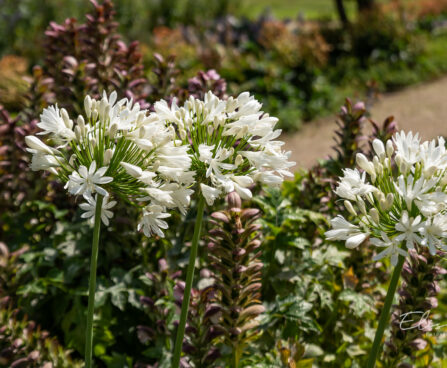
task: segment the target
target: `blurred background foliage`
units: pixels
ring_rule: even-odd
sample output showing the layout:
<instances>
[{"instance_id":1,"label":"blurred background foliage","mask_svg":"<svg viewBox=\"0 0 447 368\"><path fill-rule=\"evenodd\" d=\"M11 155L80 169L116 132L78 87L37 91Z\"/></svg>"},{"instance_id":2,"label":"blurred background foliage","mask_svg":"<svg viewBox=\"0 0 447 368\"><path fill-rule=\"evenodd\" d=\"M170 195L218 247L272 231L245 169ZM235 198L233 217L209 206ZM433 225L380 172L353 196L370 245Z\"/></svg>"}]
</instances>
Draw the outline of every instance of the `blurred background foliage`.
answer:
<instances>
[{"instance_id":1,"label":"blurred background foliage","mask_svg":"<svg viewBox=\"0 0 447 368\"><path fill-rule=\"evenodd\" d=\"M236 351L240 367L364 367L389 277L389 264L371 261L375 251L366 244L349 253L341 242L327 242L322 235L328 228L328 219L344 210L332 193L343 167L352 167L356 152L371 153L365 139L388 138L398 129L392 117L378 123L370 117L365 104L342 99L347 94L372 100L379 91L391 91L447 72L447 0L381 1L275 1L271 14L263 12L266 1L145 0L63 1L0 0L0 41L0 315L0 367L40 367L52 360L54 367L76 367L83 353L90 228L81 218L74 198L69 199L52 176L29 171L29 156L24 150L24 136L33 132L42 108L56 102L78 113L85 95L113 89L150 107L159 98L184 100L190 95L201 97L209 89L222 98L248 89L264 102L264 110L280 118L283 129L297 129L302 122L333 111L343 103L339 114L333 156L308 170L298 169L294 179L275 190L253 189L256 198L244 204L218 202L207 214L191 305L183 365L191 367L227 367ZM173 215L165 238L147 239L135 231L137 219L133 210L119 205L110 227L102 231L98 275L94 354L97 367L169 367L189 246L195 215L195 202L187 216ZM446 367L447 341L435 334L410 335L392 329L381 362L397 361L398 367ZM402 285L402 297L397 300L400 310L431 304L433 322L444 323L447 317L447 285L442 254L420 266L410 262L409 269L418 267L418 278L431 285L430 292L411 299L407 295L419 294L418 287ZM224 242L239 231L248 235L243 241ZM408 343L413 347L396 353L395 347ZM217 225L224 215L231 219L223 226ZM244 220L240 221L238 206L243 208ZM241 294L231 292L240 283ZM224 270L231 268L230 282Z\"/></svg>"},{"instance_id":2,"label":"blurred background foliage","mask_svg":"<svg viewBox=\"0 0 447 368\"><path fill-rule=\"evenodd\" d=\"M235 94L248 89L261 99L271 113L280 117L282 129L297 130L302 123L327 114L342 103L344 96L351 95L372 100L380 92L391 91L438 76L447 71L447 27L447 0L298 0L293 2L278 0L270 4L264 1L206 0L114 0L116 22L124 41L139 40L147 78L151 78L151 68L156 52L166 58L174 57L178 82L183 85L201 69L215 69L228 83L229 93ZM1 37L0 46L0 103L8 107L17 104L26 87L21 77L30 72L33 65L42 63L45 56L44 33L50 22L62 23L67 18L77 19L77 24L85 22L85 15L90 9L89 0L66 0L63 7L57 0L0 0L0 32L9 37Z\"/></svg>"}]
</instances>

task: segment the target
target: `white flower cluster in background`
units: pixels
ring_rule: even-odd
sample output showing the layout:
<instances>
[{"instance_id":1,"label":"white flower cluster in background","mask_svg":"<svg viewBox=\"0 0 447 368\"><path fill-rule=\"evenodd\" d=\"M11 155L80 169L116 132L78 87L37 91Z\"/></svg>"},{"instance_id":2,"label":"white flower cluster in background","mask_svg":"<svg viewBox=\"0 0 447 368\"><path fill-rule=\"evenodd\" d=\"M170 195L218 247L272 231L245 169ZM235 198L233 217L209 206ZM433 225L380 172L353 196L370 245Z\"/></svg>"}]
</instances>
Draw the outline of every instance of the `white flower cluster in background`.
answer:
<instances>
[{"instance_id":1,"label":"white flower cluster in background","mask_svg":"<svg viewBox=\"0 0 447 368\"><path fill-rule=\"evenodd\" d=\"M74 123L65 109L53 105L42 112L38 126L42 130L38 135L46 136L46 143L34 136L26 136L26 142L32 155L31 170L49 170L66 183L65 187L71 195L82 195L86 202L79 205L85 212L82 217L93 218L98 194L104 197L101 214L101 219L107 226L113 214L111 210L116 202L109 199L113 196L129 201L142 208L142 219L139 226L148 237L152 234L163 236L162 229L167 229L167 224L163 219L169 216L166 210L178 208L183 214L189 204L192 191L189 187L193 185L194 173L189 171L191 160L187 153L188 147L176 140L176 135L173 127L168 126L156 116L151 116L147 110L141 110L139 105L127 99L117 100L117 92L112 92L109 97L104 93L101 100L96 100L87 96L84 101L85 115L79 115Z\"/></svg>"},{"instance_id":2,"label":"white flower cluster in background","mask_svg":"<svg viewBox=\"0 0 447 368\"><path fill-rule=\"evenodd\" d=\"M154 104L155 114L151 115L158 121L174 127L179 140L187 147L192 160L191 170L195 173L195 180L208 205L212 205L216 199L235 190L244 199L251 198L252 194L250 188L256 181L271 186L279 186L285 176L292 176L289 170L296 163L287 161L291 153L282 151L283 142L276 140L282 132L274 129L278 119L270 116L261 110L262 105L247 92L242 93L236 98L231 97L227 100L222 100L208 91L203 101L190 97L185 103L183 107L179 107L175 102L170 106L163 100Z\"/></svg>"},{"instance_id":3,"label":"white flower cluster in background","mask_svg":"<svg viewBox=\"0 0 447 368\"><path fill-rule=\"evenodd\" d=\"M325 233L328 240L345 240L347 248L355 248L369 238L373 245L380 248L380 252L374 257L376 261L389 255L392 264L396 266L399 255L406 256L407 250L419 247L427 247L432 255L439 249L446 250L447 224L447 155L444 138L421 143L418 134L400 132L385 144L376 138L373 142L374 156L371 162L362 154L357 154L356 160L358 169L345 169L335 193L343 199L345 206L354 219L351 224L341 215L331 220L332 230Z\"/></svg>"}]
</instances>

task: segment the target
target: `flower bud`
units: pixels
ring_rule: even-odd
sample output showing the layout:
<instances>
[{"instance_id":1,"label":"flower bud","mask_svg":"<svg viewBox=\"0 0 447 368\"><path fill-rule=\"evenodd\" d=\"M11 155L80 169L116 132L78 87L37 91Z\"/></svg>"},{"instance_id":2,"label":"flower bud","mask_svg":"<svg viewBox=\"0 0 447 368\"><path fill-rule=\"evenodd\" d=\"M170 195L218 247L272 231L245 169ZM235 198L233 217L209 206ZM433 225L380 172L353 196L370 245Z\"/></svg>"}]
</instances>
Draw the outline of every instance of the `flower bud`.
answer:
<instances>
[{"instance_id":1,"label":"flower bud","mask_svg":"<svg viewBox=\"0 0 447 368\"><path fill-rule=\"evenodd\" d=\"M374 139L373 142L373 148L380 160L383 160L385 156L385 147L382 141L378 139Z\"/></svg>"},{"instance_id":2,"label":"flower bud","mask_svg":"<svg viewBox=\"0 0 447 368\"><path fill-rule=\"evenodd\" d=\"M388 193L386 197L387 207L389 209L391 208L394 202L394 194L392 193Z\"/></svg>"},{"instance_id":3,"label":"flower bud","mask_svg":"<svg viewBox=\"0 0 447 368\"><path fill-rule=\"evenodd\" d=\"M62 108L61 107L60 113L61 111L61 116L63 120L66 127L66 128L71 129L72 129L73 125L73 122L70 120L67 112L66 109Z\"/></svg>"},{"instance_id":4,"label":"flower bud","mask_svg":"<svg viewBox=\"0 0 447 368\"><path fill-rule=\"evenodd\" d=\"M77 155L73 154L70 156L69 163L71 166L74 166L75 161L76 157L76 156Z\"/></svg>"},{"instance_id":5,"label":"flower bud","mask_svg":"<svg viewBox=\"0 0 447 368\"><path fill-rule=\"evenodd\" d=\"M92 138L90 141L91 146L93 149L96 145L96 143L97 143L95 138Z\"/></svg>"},{"instance_id":6,"label":"flower bud","mask_svg":"<svg viewBox=\"0 0 447 368\"><path fill-rule=\"evenodd\" d=\"M370 215L372 219L375 224L379 224L380 219L379 214L379 213L376 208L371 208L370 213L369 211L369 215Z\"/></svg>"},{"instance_id":7,"label":"flower bud","mask_svg":"<svg viewBox=\"0 0 447 368\"><path fill-rule=\"evenodd\" d=\"M86 114L87 118L89 118L91 117L92 107L92 102L91 97L87 95L84 100L84 107Z\"/></svg>"},{"instance_id":8,"label":"flower bud","mask_svg":"<svg viewBox=\"0 0 447 368\"><path fill-rule=\"evenodd\" d=\"M356 158L356 162L359 167L365 171L371 176L371 179L374 183L376 176L376 175L373 163L368 161L365 155L361 153L357 153Z\"/></svg>"},{"instance_id":9,"label":"flower bud","mask_svg":"<svg viewBox=\"0 0 447 368\"><path fill-rule=\"evenodd\" d=\"M184 129L180 129L179 132L179 133L181 140L185 141L183 140L185 140L187 135L185 130Z\"/></svg>"},{"instance_id":10,"label":"flower bud","mask_svg":"<svg viewBox=\"0 0 447 368\"><path fill-rule=\"evenodd\" d=\"M110 162L113 155L113 150L109 148L110 149L107 149L104 153L104 165L109 165Z\"/></svg>"},{"instance_id":11,"label":"flower bud","mask_svg":"<svg viewBox=\"0 0 447 368\"><path fill-rule=\"evenodd\" d=\"M214 131L214 130L213 126L211 124L207 126L207 132L210 137L213 133Z\"/></svg>"},{"instance_id":12,"label":"flower bud","mask_svg":"<svg viewBox=\"0 0 447 368\"><path fill-rule=\"evenodd\" d=\"M236 166L240 166L243 161L243 157L239 154L238 154L235 160L235 164Z\"/></svg>"},{"instance_id":13,"label":"flower bud","mask_svg":"<svg viewBox=\"0 0 447 368\"><path fill-rule=\"evenodd\" d=\"M98 110L94 109L92 113L92 119L95 123L97 121L98 115Z\"/></svg>"},{"instance_id":14,"label":"flower bud","mask_svg":"<svg viewBox=\"0 0 447 368\"><path fill-rule=\"evenodd\" d=\"M77 119L77 125L80 127L82 134L85 134L85 123L84 119L82 115L79 115Z\"/></svg>"},{"instance_id":15,"label":"flower bud","mask_svg":"<svg viewBox=\"0 0 447 368\"><path fill-rule=\"evenodd\" d=\"M357 203L360 210L362 214L366 215L367 214L366 209L365 203L363 199L362 198L358 198Z\"/></svg>"},{"instance_id":16,"label":"flower bud","mask_svg":"<svg viewBox=\"0 0 447 368\"><path fill-rule=\"evenodd\" d=\"M82 137L82 134L81 129L79 125L77 125L74 130L75 135L77 140L80 141L81 141Z\"/></svg>"},{"instance_id":17,"label":"flower bud","mask_svg":"<svg viewBox=\"0 0 447 368\"><path fill-rule=\"evenodd\" d=\"M115 123L113 123L109 129L109 134L108 134L111 139L113 139L115 136L118 130L118 125Z\"/></svg>"},{"instance_id":18,"label":"flower bud","mask_svg":"<svg viewBox=\"0 0 447 368\"><path fill-rule=\"evenodd\" d=\"M344 204L345 208L349 211L348 212L354 216L357 216L357 214L350 201L346 200L345 199Z\"/></svg>"},{"instance_id":19,"label":"flower bud","mask_svg":"<svg viewBox=\"0 0 447 368\"><path fill-rule=\"evenodd\" d=\"M393 144L391 140L388 140L386 144L386 152L389 158L390 157L391 157L394 152L394 148Z\"/></svg>"}]
</instances>

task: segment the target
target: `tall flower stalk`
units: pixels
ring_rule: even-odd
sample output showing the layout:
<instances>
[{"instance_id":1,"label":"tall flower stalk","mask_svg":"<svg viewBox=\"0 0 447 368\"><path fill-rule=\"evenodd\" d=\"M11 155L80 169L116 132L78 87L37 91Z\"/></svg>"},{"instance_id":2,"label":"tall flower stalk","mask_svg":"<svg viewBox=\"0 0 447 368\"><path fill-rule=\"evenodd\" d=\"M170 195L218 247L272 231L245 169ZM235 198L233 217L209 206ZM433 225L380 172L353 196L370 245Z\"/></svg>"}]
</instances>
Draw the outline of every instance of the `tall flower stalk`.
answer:
<instances>
[{"instance_id":1,"label":"tall flower stalk","mask_svg":"<svg viewBox=\"0 0 447 368\"><path fill-rule=\"evenodd\" d=\"M178 138L187 149L192 162L191 169L195 176L195 187L198 199L198 211L191 249L181 313L175 346L172 367L177 368L179 364L193 278L197 250L199 242L204 205L212 206L214 201L235 190L244 200L253 197L250 188L257 182L272 186L278 186L282 183L284 176L292 176L289 170L295 163L287 161L291 153L282 151L283 142L275 140L281 134L281 130L273 130L278 120L261 111L262 105L247 92L242 93L236 98L230 97L226 100L220 99L211 92L207 92L203 100L191 96L181 108L174 102L169 106L167 102L162 100L154 104L154 118L173 128Z\"/></svg>"},{"instance_id":2,"label":"tall flower stalk","mask_svg":"<svg viewBox=\"0 0 447 368\"><path fill-rule=\"evenodd\" d=\"M111 197L115 197L140 208L143 213L138 227L147 236L157 235L163 237L163 230L169 226L164 219L171 215L166 211L176 208L184 214L189 203L192 190L187 188L193 184L193 173L188 171L191 161L187 153L187 148L175 141L176 136L173 128L151 118L146 110L142 110L139 105L127 99L117 100L117 95L115 91L108 96L104 93L100 101L87 96L84 101L85 115L79 115L74 123L65 109L59 109L57 105L44 110L37 125L42 131L37 134L47 136L48 145L35 136L27 136L25 140L32 157L31 166L32 170L47 170L58 176L70 194L83 197L85 201L79 205L84 212L81 216L94 221L93 238L90 271L85 357L86 367L92 367L93 321L99 239L101 222L107 226L113 215L112 209L116 203Z\"/></svg>"},{"instance_id":3,"label":"tall flower stalk","mask_svg":"<svg viewBox=\"0 0 447 368\"><path fill-rule=\"evenodd\" d=\"M427 247L432 256L440 249L446 249L444 244L447 232L447 155L444 139L440 138L436 140L421 143L417 134L400 132L384 144L381 140L375 139L372 145L375 154L371 162L360 152L356 157L356 162L359 169L345 169L335 193L344 200L345 208L354 216L354 223L349 223L341 214L331 220L333 229L326 233L327 240L344 240L348 248L352 249L357 247L368 239L375 246L381 250L373 259L378 260L389 256L392 266L395 266L368 361L367 368L374 367L377 357L381 350L383 333L389 319L392 302L398 285L401 271L409 250Z\"/></svg>"}]
</instances>

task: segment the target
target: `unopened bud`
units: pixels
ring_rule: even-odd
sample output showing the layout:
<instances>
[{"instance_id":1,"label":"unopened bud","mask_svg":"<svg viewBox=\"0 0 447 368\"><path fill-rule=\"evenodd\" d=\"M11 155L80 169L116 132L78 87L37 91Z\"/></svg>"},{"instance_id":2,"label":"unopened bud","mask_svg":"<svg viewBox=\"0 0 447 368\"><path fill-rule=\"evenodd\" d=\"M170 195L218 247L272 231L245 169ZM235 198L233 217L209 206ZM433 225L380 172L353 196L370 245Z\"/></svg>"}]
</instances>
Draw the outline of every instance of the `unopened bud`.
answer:
<instances>
[{"instance_id":1,"label":"unopened bud","mask_svg":"<svg viewBox=\"0 0 447 368\"><path fill-rule=\"evenodd\" d=\"M84 100L84 107L86 114L87 118L89 118L91 117L92 107L92 102L91 97L87 95Z\"/></svg>"},{"instance_id":2,"label":"unopened bud","mask_svg":"<svg viewBox=\"0 0 447 368\"><path fill-rule=\"evenodd\" d=\"M386 144L386 152L389 157L391 157L394 152L394 148L393 144L391 140L388 140Z\"/></svg>"},{"instance_id":3,"label":"unopened bud","mask_svg":"<svg viewBox=\"0 0 447 368\"><path fill-rule=\"evenodd\" d=\"M213 134L214 130L213 126L210 124L209 124L207 128L208 135L211 136Z\"/></svg>"},{"instance_id":4,"label":"unopened bud","mask_svg":"<svg viewBox=\"0 0 447 368\"><path fill-rule=\"evenodd\" d=\"M75 129L74 130L75 135L77 140L80 141L81 141L82 137L82 134L81 129L79 125L76 125Z\"/></svg>"},{"instance_id":5,"label":"unopened bud","mask_svg":"<svg viewBox=\"0 0 447 368\"><path fill-rule=\"evenodd\" d=\"M379 217L379 213L376 208L372 208L369 213L372 219L375 224L379 224L380 219Z\"/></svg>"},{"instance_id":6,"label":"unopened bud","mask_svg":"<svg viewBox=\"0 0 447 368\"><path fill-rule=\"evenodd\" d=\"M74 166L75 161L76 157L76 156L77 155L73 154L70 156L69 163L71 166Z\"/></svg>"},{"instance_id":7,"label":"unopened bud","mask_svg":"<svg viewBox=\"0 0 447 368\"><path fill-rule=\"evenodd\" d=\"M387 207L387 209L390 209L392 206L394 202L394 194L392 193L388 193L386 197Z\"/></svg>"},{"instance_id":8,"label":"unopened bud","mask_svg":"<svg viewBox=\"0 0 447 368\"><path fill-rule=\"evenodd\" d=\"M367 214L366 209L365 203L363 199L362 198L358 198L357 203L360 210L362 214L366 215Z\"/></svg>"},{"instance_id":9,"label":"unopened bud","mask_svg":"<svg viewBox=\"0 0 447 368\"><path fill-rule=\"evenodd\" d=\"M385 156L385 147L382 141L378 139L374 139L373 142L373 148L380 160L383 160Z\"/></svg>"},{"instance_id":10,"label":"unopened bud","mask_svg":"<svg viewBox=\"0 0 447 368\"><path fill-rule=\"evenodd\" d=\"M109 165L110 162L113 155L113 150L109 148L110 149L107 149L104 153L104 165Z\"/></svg>"},{"instance_id":11,"label":"unopened bud","mask_svg":"<svg viewBox=\"0 0 447 368\"><path fill-rule=\"evenodd\" d=\"M350 201L346 200L344 202L345 207L351 215L356 216L357 216L357 214Z\"/></svg>"},{"instance_id":12,"label":"unopened bud","mask_svg":"<svg viewBox=\"0 0 447 368\"><path fill-rule=\"evenodd\" d=\"M183 140L185 140L187 135L185 130L184 129L180 129L179 132L179 133L181 140L185 141Z\"/></svg>"},{"instance_id":13,"label":"unopened bud","mask_svg":"<svg viewBox=\"0 0 447 368\"><path fill-rule=\"evenodd\" d=\"M70 120L67 112L66 109L62 108L61 107L60 113L66 127L66 128L71 129L72 129L73 125L73 122Z\"/></svg>"},{"instance_id":14,"label":"unopened bud","mask_svg":"<svg viewBox=\"0 0 447 368\"><path fill-rule=\"evenodd\" d=\"M93 137L90 141L91 147L93 147L93 149L96 145L96 139L94 138Z\"/></svg>"},{"instance_id":15,"label":"unopened bud","mask_svg":"<svg viewBox=\"0 0 447 368\"><path fill-rule=\"evenodd\" d=\"M98 110L94 109L92 113L92 119L95 123L97 121L98 115Z\"/></svg>"},{"instance_id":16,"label":"unopened bud","mask_svg":"<svg viewBox=\"0 0 447 368\"><path fill-rule=\"evenodd\" d=\"M113 123L109 129L109 136L112 140L114 138L118 130L118 125L115 123Z\"/></svg>"},{"instance_id":17,"label":"unopened bud","mask_svg":"<svg viewBox=\"0 0 447 368\"><path fill-rule=\"evenodd\" d=\"M239 154L238 154L235 160L235 164L236 166L240 166L241 165L243 161L243 157Z\"/></svg>"},{"instance_id":18,"label":"unopened bud","mask_svg":"<svg viewBox=\"0 0 447 368\"><path fill-rule=\"evenodd\" d=\"M85 123L84 119L82 115L79 115L77 119L77 124L80 128L82 133L84 134L85 132Z\"/></svg>"}]
</instances>

